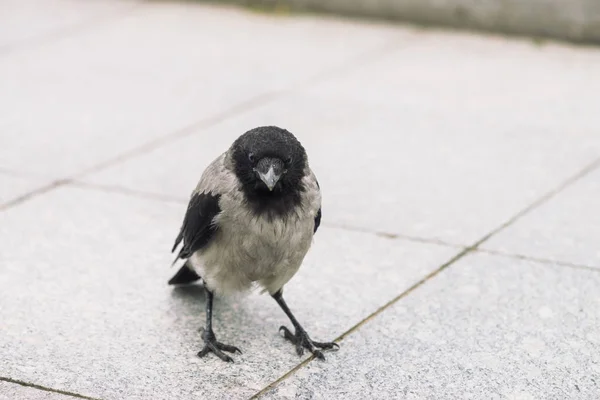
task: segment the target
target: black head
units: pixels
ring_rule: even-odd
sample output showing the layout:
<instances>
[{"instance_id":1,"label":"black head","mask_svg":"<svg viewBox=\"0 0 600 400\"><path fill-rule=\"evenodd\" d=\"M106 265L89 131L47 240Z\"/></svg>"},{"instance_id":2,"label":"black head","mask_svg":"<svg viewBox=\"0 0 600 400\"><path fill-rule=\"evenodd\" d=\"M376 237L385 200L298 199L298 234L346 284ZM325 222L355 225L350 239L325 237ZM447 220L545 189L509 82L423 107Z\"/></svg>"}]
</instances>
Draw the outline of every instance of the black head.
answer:
<instances>
[{"instance_id":1,"label":"black head","mask_svg":"<svg viewBox=\"0 0 600 400\"><path fill-rule=\"evenodd\" d=\"M236 140L232 146L232 159L236 175L240 181L247 199L257 212L265 212L280 214L284 214L292 210L300 201L300 194L304 189L302 181L307 163L307 156L304 148L294 135L286 130L273 126L265 126L253 129L245 133Z\"/></svg>"}]
</instances>

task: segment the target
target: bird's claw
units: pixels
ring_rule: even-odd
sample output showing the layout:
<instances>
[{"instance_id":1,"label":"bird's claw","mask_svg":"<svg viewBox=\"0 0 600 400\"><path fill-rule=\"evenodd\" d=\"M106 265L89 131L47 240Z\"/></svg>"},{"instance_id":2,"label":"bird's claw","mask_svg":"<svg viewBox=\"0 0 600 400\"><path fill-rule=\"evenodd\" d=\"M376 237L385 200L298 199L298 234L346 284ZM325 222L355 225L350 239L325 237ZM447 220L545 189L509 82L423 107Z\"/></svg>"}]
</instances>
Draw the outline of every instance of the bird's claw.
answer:
<instances>
[{"instance_id":1,"label":"bird's claw","mask_svg":"<svg viewBox=\"0 0 600 400\"><path fill-rule=\"evenodd\" d=\"M297 354L301 357L304 353L304 349L309 350L317 359L325 360L325 356L321 350L339 350L339 344L332 342L319 342L313 341L303 329L296 329L296 333L292 334L290 330L284 326L279 327L279 332L283 332L284 338L295 344Z\"/></svg>"},{"instance_id":2,"label":"bird's claw","mask_svg":"<svg viewBox=\"0 0 600 400\"><path fill-rule=\"evenodd\" d=\"M202 335L205 345L202 350L197 353L198 357L204 357L210 352L214 353L217 356L223 361L228 362L233 362L233 359L229 356L223 353L223 351L233 353L237 352L242 354L241 350L237 347L221 343L217 341L215 336L213 332L209 331L210 332L203 331Z\"/></svg>"}]
</instances>

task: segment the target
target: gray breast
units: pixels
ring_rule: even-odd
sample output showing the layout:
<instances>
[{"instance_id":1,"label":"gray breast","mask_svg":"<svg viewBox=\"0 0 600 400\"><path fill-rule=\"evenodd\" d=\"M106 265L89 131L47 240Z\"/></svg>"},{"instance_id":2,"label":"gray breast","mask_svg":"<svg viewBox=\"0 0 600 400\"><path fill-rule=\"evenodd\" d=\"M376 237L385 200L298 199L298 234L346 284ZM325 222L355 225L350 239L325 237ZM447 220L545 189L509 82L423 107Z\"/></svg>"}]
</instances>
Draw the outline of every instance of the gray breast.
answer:
<instances>
[{"instance_id":1,"label":"gray breast","mask_svg":"<svg viewBox=\"0 0 600 400\"><path fill-rule=\"evenodd\" d=\"M219 228L210 245L191 256L192 264L205 281L210 289L222 294L248 290L256 283L272 294L289 281L298 270L312 242L315 216L320 207L321 197L312 171L308 170L303 182L307 191L303 192L300 205L285 217L270 219L266 216L253 213L250 208L242 206L245 202L241 190L229 190L222 194L220 205L222 212L214 219Z\"/></svg>"}]
</instances>

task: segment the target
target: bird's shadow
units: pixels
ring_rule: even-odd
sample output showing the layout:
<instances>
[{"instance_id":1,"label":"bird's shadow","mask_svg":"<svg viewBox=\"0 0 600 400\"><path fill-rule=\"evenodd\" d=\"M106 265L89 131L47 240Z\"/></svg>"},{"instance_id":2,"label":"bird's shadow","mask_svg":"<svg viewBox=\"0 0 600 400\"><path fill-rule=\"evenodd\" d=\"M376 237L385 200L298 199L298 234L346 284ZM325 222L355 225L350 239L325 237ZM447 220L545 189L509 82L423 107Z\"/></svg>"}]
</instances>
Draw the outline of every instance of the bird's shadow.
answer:
<instances>
[{"instance_id":1,"label":"bird's shadow","mask_svg":"<svg viewBox=\"0 0 600 400\"><path fill-rule=\"evenodd\" d=\"M188 285L177 286L173 287L171 291L171 297L178 303L184 307L193 305L197 306L199 302L205 303L204 302L206 299L206 292L202 284L192 284Z\"/></svg>"}]
</instances>

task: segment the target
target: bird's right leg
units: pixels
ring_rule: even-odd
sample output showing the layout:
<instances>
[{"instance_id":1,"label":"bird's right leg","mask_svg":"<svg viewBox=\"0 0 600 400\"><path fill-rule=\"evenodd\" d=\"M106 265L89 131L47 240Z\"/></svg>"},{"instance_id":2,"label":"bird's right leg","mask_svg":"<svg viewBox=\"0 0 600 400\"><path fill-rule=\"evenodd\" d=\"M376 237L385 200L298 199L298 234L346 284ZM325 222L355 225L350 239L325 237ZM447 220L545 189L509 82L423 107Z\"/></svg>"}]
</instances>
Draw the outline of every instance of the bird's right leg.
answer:
<instances>
[{"instance_id":1,"label":"bird's right leg","mask_svg":"<svg viewBox=\"0 0 600 400\"><path fill-rule=\"evenodd\" d=\"M239 348L218 342L213 331L212 326L213 293L204 285L206 293L206 325L204 330L202 333L202 338L205 344L204 348L198 353L198 357L203 357L211 352L218 356L222 360L228 362L233 362L233 359L222 352L225 351L233 353L238 352L241 354L241 350Z\"/></svg>"}]
</instances>

